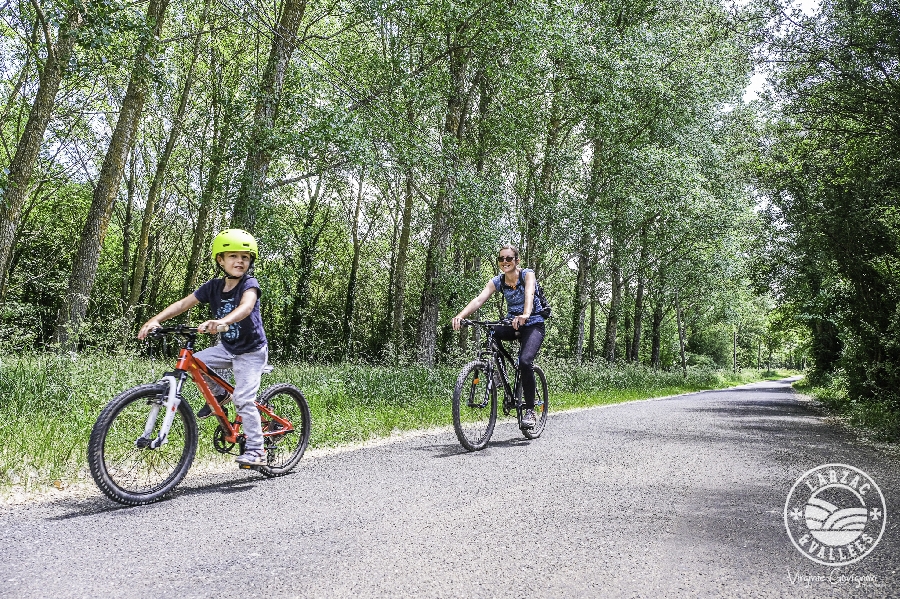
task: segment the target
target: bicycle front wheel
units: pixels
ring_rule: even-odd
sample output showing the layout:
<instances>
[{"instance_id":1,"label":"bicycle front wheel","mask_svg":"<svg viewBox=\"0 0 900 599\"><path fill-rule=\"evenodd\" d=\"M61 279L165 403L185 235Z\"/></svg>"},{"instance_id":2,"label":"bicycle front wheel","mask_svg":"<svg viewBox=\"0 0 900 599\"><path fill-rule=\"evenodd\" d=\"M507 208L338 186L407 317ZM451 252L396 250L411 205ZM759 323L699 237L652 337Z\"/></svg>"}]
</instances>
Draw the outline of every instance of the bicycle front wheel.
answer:
<instances>
[{"instance_id":1,"label":"bicycle front wheel","mask_svg":"<svg viewBox=\"0 0 900 599\"><path fill-rule=\"evenodd\" d=\"M521 429L525 437L529 439L536 439L541 435L545 427L549 408L547 386L545 375L541 368L534 366L534 370L536 385L534 410L536 418L536 422L534 427Z\"/></svg>"},{"instance_id":2,"label":"bicycle front wheel","mask_svg":"<svg viewBox=\"0 0 900 599\"><path fill-rule=\"evenodd\" d=\"M149 447L149 440L156 439L165 414L163 407L168 390L168 384L149 384L130 389L118 395L103 409L94 425L88 443L87 454L91 475L101 491L111 499L126 505L143 505L161 499L184 478L195 456L198 440L197 426L193 412L185 400L180 403L164 444L154 449ZM152 428L149 436L144 435L149 420Z\"/></svg>"},{"instance_id":3,"label":"bicycle front wheel","mask_svg":"<svg viewBox=\"0 0 900 599\"><path fill-rule=\"evenodd\" d=\"M454 429L461 444L469 451L476 451L485 448L494 430L497 414L497 390L487 375L488 362L475 360L469 363L461 371L455 386L452 403Z\"/></svg>"},{"instance_id":4,"label":"bicycle front wheel","mask_svg":"<svg viewBox=\"0 0 900 599\"><path fill-rule=\"evenodd\" d=\"M264 476L273 477L285 475L293 469L302 457L309 442L311 427L311 417L308 405L301 391L295 386L288 384L277 384L263 391L258 402L279 417L290 422L292 429L284 432L285 426L269 416L266 412L260 409L264 439L264 449L267 454L268 464L258 469Z\"/></svg>"}]
</instances>

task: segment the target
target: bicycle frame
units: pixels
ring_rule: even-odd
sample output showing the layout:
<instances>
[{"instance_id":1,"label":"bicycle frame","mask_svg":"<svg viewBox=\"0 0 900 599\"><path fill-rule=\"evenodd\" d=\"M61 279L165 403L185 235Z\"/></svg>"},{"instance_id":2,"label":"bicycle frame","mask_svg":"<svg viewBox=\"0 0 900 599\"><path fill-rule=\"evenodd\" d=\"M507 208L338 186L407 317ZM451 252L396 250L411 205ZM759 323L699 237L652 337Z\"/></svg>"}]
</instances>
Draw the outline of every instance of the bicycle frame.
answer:
<instances>
[{"instance_id":1,"label":"bicycle frame","mask_svg":"<svg viewBox=\"0 0 900 599\"><path fill-rule=\"evenodd\" d=\"M500 374L500 378L502 382L505 398L512 398L513 402L515 401L515 391L518 387L519 383L519 371L517 362L500 342L494 337L495 333L494 327L486 325L487 333L486 348L479 351L478 356L481 360L489 356L488 364L495 364ZM508 362L514 373L514 380L511 388L508 378L507 363ZM489 377L494 373L488 372Z\"/></svg>"},{"instance_id":2,"label":"bicycle frame","mask_svg":"<svg viewBox=\"0 0 900 599\"><path fill-rule=\"evenodd\" d=\"M178 407L182 399L182 388L188 375L193 381L216 417L223 432L223 441L230 443L238 442L242 420L240 415L236 415L234 423L230 422L225 411L216 399L212 390L206 380L211 380L229 393L233 393L234 387L213 371L201 360L194 356L193 347L198 333L192 329L186 328L178 331L187 337L186 343L180 350L175 369L172 373L165 373L161 380L169 385L165 403L153 407L148 417L143 435L137 440L137 446L157 448L165 443ZM256 407L262 415L280 426L276 431L263 431L263 436L281 435L294 430L292 423L276 414L266 406L256 401ZM158 436L151 441L150 438L160 411L165 406L166 413Z\"/></svg>"}]
</instances>

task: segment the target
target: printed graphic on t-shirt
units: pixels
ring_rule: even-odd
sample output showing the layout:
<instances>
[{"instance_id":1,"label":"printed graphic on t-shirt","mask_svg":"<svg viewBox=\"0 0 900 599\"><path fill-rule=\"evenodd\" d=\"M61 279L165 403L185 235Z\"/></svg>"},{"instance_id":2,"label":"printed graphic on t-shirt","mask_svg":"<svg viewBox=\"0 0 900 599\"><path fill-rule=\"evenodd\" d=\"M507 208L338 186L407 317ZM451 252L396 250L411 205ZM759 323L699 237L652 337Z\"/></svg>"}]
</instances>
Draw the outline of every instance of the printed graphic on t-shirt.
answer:
<instances>
[{"instance_id":1,"label":"printed graphic on t-shirt","mask_svg":"<svg viewBox=\"0 0 900 599\"><path fill-rule=\"evenodd\" d=\"M219 307L216 314L216 319L220 319L224 317L235 309L234 297L230 298L223 298L223 302ZM221 334L223 339L233 344L239 338L240 334L239 327L235 324L231 324L227 330Z\"/></svg>"}]
</instances>

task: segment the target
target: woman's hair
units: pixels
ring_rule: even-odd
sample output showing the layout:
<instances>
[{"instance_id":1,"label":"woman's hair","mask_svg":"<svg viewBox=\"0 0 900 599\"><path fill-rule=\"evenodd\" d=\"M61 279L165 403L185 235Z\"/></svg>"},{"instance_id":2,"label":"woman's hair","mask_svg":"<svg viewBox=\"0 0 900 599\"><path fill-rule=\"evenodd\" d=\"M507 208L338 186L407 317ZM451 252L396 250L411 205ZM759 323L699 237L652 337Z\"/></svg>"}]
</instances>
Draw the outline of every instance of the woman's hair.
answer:
<instances>
[{"instance_id":1,"label":"woman's hair","mask_svg":"<svg viewBox=\"0 0 900 599\"><path fill-rule=\"evenodd\" d=\"M519 258L519 251L517 247L511 244L504 244L498 249L498 253L504 249L511 250L514 254L515 259L518 260Z\"/></svg>"}]
</instances>

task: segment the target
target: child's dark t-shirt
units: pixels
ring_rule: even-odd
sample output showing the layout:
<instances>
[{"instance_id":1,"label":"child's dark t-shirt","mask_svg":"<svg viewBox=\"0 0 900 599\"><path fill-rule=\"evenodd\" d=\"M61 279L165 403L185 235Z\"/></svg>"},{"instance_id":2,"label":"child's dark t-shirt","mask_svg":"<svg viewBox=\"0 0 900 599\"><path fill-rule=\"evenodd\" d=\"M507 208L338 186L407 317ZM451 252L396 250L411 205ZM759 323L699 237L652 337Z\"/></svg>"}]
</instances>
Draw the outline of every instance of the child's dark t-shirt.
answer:
<instances>
[{"instance_id":1,"label":"child's dark t-shirt","mask_svg":"<svg viewBox=\"0 0 900 599\"><path fill-rule=\"evenodd\" d=\"M240 303L242 295L246 291L255 290L257 298L253 310L249 316L237 323L232 324L229 329L221 334L221 340L224 348L233 354L238 355L258 350L267 344L260 313L260 301L261 291L258 281L253 277L244 276L230 292L223 292L226 280L222 278L214 278L200 286L193 294L199 302L209 304L212 319L221 319L235 309Z\"/></svg>"}]
</instances>

